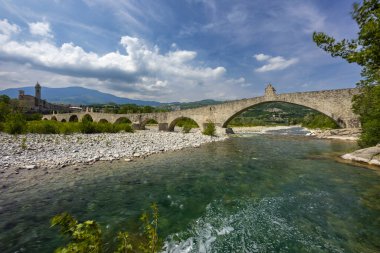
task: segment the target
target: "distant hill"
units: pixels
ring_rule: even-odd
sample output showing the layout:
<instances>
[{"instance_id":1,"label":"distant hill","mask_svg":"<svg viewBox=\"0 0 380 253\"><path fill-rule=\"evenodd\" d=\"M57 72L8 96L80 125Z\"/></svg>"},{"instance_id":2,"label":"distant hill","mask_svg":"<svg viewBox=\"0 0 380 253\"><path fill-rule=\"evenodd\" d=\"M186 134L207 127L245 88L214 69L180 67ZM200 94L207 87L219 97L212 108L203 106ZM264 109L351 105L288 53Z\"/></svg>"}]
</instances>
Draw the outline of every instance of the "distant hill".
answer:
<instances>
[{"instance_id":1,"label":"distant hill","mask_svg":"<svg viewBox=\"0 0 380 253\"><path fill-rule=\"evenodd\" d=\"M136 100L125 98L120 97L90 89L79 87L53 88L46 87L42 87L42 99L46 100L53 103L66 104L79 105L102 104L114 103L119 104L133 104L142 105L157 106L161 104L161 103L153 101ZM35 95L34 87L22 87L20 88L13 88L2 90L0 90L0 95L6 95L12 98L18 98L18 90L24 90L26 95Z\"/></svg>"},{"instance_id":2,"label":"distant hill","mask_svg":"<svg viewBox=\"0 0 380 253\"><path fill-rule=\"evenodd\" d=\"M160 105L161 108L168 109L182 109L180 110L186 109L190 109L195 108L212 105L216 105L219 104L224 103L224 101L220 101L209 99L205 99L207 100L203 100L192 102L177 102L167 103Z\"/></svg>"}]
</instances>

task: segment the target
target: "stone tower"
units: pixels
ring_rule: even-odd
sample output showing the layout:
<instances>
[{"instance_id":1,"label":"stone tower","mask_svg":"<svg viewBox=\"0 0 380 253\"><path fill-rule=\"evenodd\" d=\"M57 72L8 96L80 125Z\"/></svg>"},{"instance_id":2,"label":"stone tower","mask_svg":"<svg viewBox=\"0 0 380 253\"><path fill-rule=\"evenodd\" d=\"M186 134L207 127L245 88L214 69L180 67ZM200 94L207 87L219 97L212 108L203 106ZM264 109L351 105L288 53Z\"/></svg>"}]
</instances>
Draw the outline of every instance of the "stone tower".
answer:
<instances>
[{"instance_id":1,"label":"stone tower","mask_svg":"<svg viewBox=\"0 0 380 253\"><path fill-rule=\"evenodd\" d=\"M41 98L41 87L39 83L37 81L37 84L35 86L35 97L40 100Z\"/></svg>"},{"instance_id":2,"label":"stone tower","mask_svg":"<svg viewBox=\"0 0 380 253\"><path fill-rule=\"evenodd\" d=\"M25 99L24 98L25 94L24 90L19 90L19 100Z\"/></svg>"},{"instance_id":3,"label":"stone tower","mask_svg":"<svg viewBox=\"0 0 380 253\"><path fill-rule=\"evenodd\" d=\"M268 99L274 99L276 96L276 91L274 87L269 83L265 89L265 97Z\"/></svg>"}]
</instances>

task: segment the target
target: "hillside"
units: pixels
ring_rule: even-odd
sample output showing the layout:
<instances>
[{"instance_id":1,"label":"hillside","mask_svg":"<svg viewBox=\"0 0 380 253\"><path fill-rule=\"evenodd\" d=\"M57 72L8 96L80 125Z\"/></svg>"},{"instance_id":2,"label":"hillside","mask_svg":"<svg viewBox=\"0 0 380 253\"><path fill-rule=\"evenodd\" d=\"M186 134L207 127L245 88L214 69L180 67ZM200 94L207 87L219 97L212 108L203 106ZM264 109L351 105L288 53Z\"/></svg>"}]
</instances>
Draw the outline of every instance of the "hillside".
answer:
<instances>
[{"instance_id":1,"label":"hillside","mask_svg":"<svg viewBox=\"0 0 380 253\"><path fill-rule=\"evenodd\" d=\"M153 101L136 100L132 99L124 98L105 93L95 90L79 87L53 88L46 87L42 87L42 98L52 103L66 104L79 105L102 104L114 103L119 104L131 104L144 105L157 106L161 104L161 103ZM6 95L12 98L18 98L18 90L24 90L26 95L34 95L34 87L22 87L20 88L13 88L2 90L0 90L0 95Z\"/></svg>"}]
</instances>

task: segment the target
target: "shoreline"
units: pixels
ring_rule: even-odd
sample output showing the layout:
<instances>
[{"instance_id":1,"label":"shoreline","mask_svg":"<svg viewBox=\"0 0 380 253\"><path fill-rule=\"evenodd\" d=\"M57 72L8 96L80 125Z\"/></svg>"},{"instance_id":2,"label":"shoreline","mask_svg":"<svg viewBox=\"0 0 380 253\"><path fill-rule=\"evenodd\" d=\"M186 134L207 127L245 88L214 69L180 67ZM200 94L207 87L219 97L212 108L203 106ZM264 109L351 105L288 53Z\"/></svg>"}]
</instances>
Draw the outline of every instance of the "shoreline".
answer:
<instances>
[{"instance_id":1,"label":"shoreline","mask_svg":"<svg viewBox=\"0 0 380 253\"><path fill-rule=\"evenodd\" d=\"M0 133L0 152L1 156L0 163L0 188L7 192L8 186L12 188L19 184L27 186L40 179L58 177L75 171L79 171L83 168L96 164L100 165L106 163L110 164L115 161L122 163L127 163L153 155L190 148L197 148L204 144L229 139L228 134L220 137L212 137L203 135L199 130L194 129L189 133L185 134L180 132L162 132L151 130L144 130L133 133L82 134L63 135L29 134L16 136ZM236 134L247 133L266 134L270 131L283 130L302 127L298 125L294 126L280 126L268 127L264 126L254 127L233 128ZM336 139L346 141L352 141L352 139L330 136L326 137L306 134L305 136L313 138ZM339 157L350 161L369 162L355 159L349 154L345 154ZM378 166L380 165L372 163L372 165ZM309 129L303 128L311 133Z\"/></svg>"},{"instance_id":2,"label":"shoreline","mask_svg":"<svg viewBox=\"0 0 380 253\"><path fill-rule=\"evenodd\" d=\"M190 147L196 148L206 143L222 141L228 138L227 136L217 137L206 136L199 132L184 133L176 132L138 131L133 133L91 134L74 134L70 135L46 134L28 134L16 136L0 133L0 152L1 156L0 163L0 177L3 181L26 171L43 170L46 174L51 171L68 167L75 167L87 165L91 165L99 161L108 161L121 160L128 162L155 154L170 151L180 150Z\"/></svg>"},{"instance_id":3,"label":"shoreline","mask_svg":"<svg viewBox=\"0 0 380 253\"><path fill-rule=\"evenodd\" d=\"M293 125L291 126L265 126L243 127L232 127L234 133L239 134L244 133L248 133L267 134L269 131L286 130L294 128L303 128L301 129L310 133L304 135L307 136L323 139L335 139L349 141L358 141L361 131L360 129L328 129L324 130L318 129L310 129L303 127L300 125Z\"/></svg>"}]
</instances>

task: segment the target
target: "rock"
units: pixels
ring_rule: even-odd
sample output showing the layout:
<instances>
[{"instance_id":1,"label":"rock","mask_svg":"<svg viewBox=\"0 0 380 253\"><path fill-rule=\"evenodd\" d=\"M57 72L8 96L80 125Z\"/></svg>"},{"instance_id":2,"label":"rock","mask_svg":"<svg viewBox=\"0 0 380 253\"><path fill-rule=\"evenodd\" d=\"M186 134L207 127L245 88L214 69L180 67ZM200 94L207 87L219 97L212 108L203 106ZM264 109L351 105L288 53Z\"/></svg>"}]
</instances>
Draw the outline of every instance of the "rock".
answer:
<instances>
[{"instance_id":1,"label":"rock","mask_svg":"<svg viewBox=\"0 0 380 253\"><path fill-rule=\"evenodd\" d=\"M226 134L234 134L234 132L232 128L226 128Z\"/></svg>"},{"instance_id":2,"label":"rock","mask_svg":"<svg viewBox=\"0 0 380 253\"><path fill-rule=\"evenodd\" d=\"M129 162L131 162L133 160L129 158L125 158L124 161Z\"/></svg>"},{"instance_id":3,"label":"rock","mask_svg":"<svg viewBox=\"0 0 380 253\"><path fill-rule=\"evenodd\" d=\"M141 156L140 153L134 153L133 156L136 157L140 157Z\"/></svg>"},{"instance_id":4,"label":"rock","mask_svg":"<svg viewBox=\"0 0 380 253\"><path fill-rule=\"evenodd\" d=\"M33 169L37 169L37 165L27 165L25 166L24 167L24 168L29 170Z\"/></svg>"},{"instance_id":5,"label":"rock","mask_svg":"<svg viewBox=\"0 0 380 253\"><path fill-rule=\"evenodd\" d=\"M364 162L369 164L378 165L380 166L380 146L376 146L367 148L354 151L354 152L341 156L341 158L348 160L356 161L360 162Z\"/></svg>"}]
</instances>

